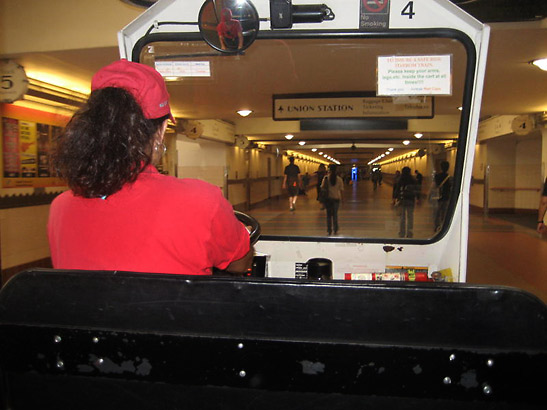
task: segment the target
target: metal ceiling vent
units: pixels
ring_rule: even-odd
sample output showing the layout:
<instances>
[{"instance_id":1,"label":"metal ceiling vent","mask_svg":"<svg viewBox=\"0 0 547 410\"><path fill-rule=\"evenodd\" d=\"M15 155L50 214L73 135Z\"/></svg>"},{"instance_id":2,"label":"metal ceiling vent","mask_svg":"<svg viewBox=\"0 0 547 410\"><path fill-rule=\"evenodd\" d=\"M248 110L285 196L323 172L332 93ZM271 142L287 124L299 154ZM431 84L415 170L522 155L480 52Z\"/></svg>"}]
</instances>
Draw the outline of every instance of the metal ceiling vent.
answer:
<instances>
[{"instance_id":1,"label":"metal ceiling vent","mask_svg":"<svg viewBox=\"0 0 547 410\"><path fill-rule=\"evenodd\" d=\"M159 0L120 0L123 2L140 7L147 8L151 6Z\"/></svg>"}]
</instances>

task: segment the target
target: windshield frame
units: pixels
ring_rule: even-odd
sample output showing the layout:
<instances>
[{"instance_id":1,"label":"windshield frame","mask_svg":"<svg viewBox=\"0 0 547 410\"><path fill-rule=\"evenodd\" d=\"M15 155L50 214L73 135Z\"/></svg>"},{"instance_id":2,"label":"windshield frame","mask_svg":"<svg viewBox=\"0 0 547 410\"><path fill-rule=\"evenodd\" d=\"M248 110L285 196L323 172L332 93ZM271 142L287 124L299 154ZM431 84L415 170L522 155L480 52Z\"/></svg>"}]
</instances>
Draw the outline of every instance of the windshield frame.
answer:
<instances>
[{"instance_id":1,"label":"windshield frame","mask_svg":"<svg viewBox=\"0 0 547 410\"><path fill-rule=\"evenodd\" d=\"M285 39L331 39L335 38L394 39L446 38L458 41L465 51L467 59L465 66L465 74L462 97L456 156L454 166L452 189L445 219L439 231L430 238L369 238L318 236L261 235L261 240L291 242L326 242L359 243L387 243L431 244L439 241L447 234L454 218L457 203L460 197L464 170L466 152L468 148L468 134L471 118L473 87L476 74L477 55L475 45L469 36L460 30L448 28L433 29L395 29L384 32L365 32L357 30L295 30L259 31L255 43L261 44L260 40ZM149 44L159 42L188 41L201 41L205 42L199 32L163 32L161 33L148 33L137 41L132 51L132 61L140 62L141 51ZM251 47L257 47L254 43ZM221 52L218 58L222 58Z\"/></svg>"}]
</instances>

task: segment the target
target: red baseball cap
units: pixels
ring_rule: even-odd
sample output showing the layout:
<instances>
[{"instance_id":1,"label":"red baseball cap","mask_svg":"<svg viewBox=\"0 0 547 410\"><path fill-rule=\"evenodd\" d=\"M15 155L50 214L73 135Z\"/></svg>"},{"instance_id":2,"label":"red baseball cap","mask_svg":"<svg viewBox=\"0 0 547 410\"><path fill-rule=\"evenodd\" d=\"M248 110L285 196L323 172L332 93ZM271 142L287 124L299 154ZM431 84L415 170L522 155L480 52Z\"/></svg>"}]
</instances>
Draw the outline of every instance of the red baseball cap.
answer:
<instances>
[{"instance_id":1,"label":"red baseball cap","mask_svg":"<svg viewBox=\"0 0 547 410\"><path fill-rule=\"evenodd\" d=\"M122 88L131 93L141 107L146 118L151 119L160 118L168 114L172 122L175 122L170 110L169 97L164 80L160 73L153 68L147 65L129 61L125 59L121 59L99 70L92 78L91 87L92 91L109 87Z\"/></svg>"}]
</instances>

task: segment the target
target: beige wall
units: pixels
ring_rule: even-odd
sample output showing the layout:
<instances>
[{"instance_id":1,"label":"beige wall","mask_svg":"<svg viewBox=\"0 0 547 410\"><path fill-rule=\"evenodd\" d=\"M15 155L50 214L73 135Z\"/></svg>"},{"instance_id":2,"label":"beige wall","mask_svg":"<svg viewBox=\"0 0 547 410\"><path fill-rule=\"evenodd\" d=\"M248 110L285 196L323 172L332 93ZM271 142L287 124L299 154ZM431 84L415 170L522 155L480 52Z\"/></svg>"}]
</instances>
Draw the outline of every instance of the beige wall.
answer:
<instances>
[{"instance_id":1,"label":"beige wall","mask_svg":"<svg viewBox=\"0 0 547 410\"><path fill-rule=\"evenodd\" d=\"M118 0L0 0L0 54L9 54L90 48L117 46L117 32L143 12L142 8L135 7Z\"/></svg>"},{"instance_id":2,"label":"beige wall","mask_svg":"<svg viewBox=\"0 0 547 410\"><path fill-rule=\"evenodd\" d=\"M515 194L515 200L514 209L536 209L539 202L539 191L537 191L541 186L542 181L541 168L541 136L535 133L533 133L526 137L517 141L515 154L516 156L515 178L517 190Z\"/></svg>"},{"instance_id":3,"label":"beige wall","mask_svg":"<svg viewBox=\"0 0 547 410\"><path fill-rule=\"evenodd\" d=\"M476 144L475 149L473 168L472 176L475 181L483 181L485 177L487 162L486 158L487 148L486 144ZM484 183L476 182L471 185L470 192L470 198L469 202L471 206L482 208L484 204Z\"/></svg>"},{"instance_id":4,"label":"beige wall","mask_svg":"<svg viewBox=\"0 0 547 410\"><path fill-rule=\"evenodd\" d=\"M405 159L388 164L382 166L382 172L386 174L394 174L398 170L400 171L403 167L407 166L411 168L411 171L414 176L414 170L418 170L423 176L424 180L423 184L426 185L430 178L433 174L434 170L432 167L431 155L425 155L421 157L416 156L408 159Z\"/></svg>"},{"instance_id":5,"label":"beige wall","mask_svg":"<svg viewBox=\"0 0 547 410\"><path fill-rule=\"evenodd\" d=\"M514 139L509 138L496 138L488 142L487 146L488 150L487 155L487 160L490 167L489 188L489 208L512 208L514 204L515 192L515 181L514 177L515 173L515 151L516 147ZM505 188L505 190L500 189Z\"/></svg>"},{"instance_id":6,"label":"beige wall","mask_svg":"<svg viewBox=\"0 0 547 410\"><path fill-rule=\"evenodd\" d=\"M203 180L224 189L224 183L226 167L227 149L226 144L202 139L192 140L184 136L180 136L177 140L176 144L177 154L177 176L180 178L194 178Z\"/></svg>"},{"instance_id":7,"label":"beige wall","mask_svg":"<svg viewBox=\"0 0 547 410\"><path fill-rule=\"evenodd\" d=\"M281 180L272 179L271 177L282 177L283 173L282 160L282 156L278 156L270 151L253 148L248 150L243 150L235 146L228 146L228 174L230 179L242 180L248 178L252 181L250 203L253 205L268 199L270 197L275 197L282 194L281 187ZM231 203L235 205L239 205L247 202L247 197L246 186L242 184L229 185L229 193L228 197ZM268 161L270 164L270 172L268 175Z\"/></svg>"},{"instance_id":8,"label":"beige wall","mask_svg":"<svg viewBox=\"0 0 547 410\"><path fill-rule=\"evenodd\" d=\"M248 153L236 146L229 146L226 151L227 159L226 157L228 175L228 179L233 180L244 180L247 176ZM234 205L242 204L246 202L246 188L244 184L234 184L228 186L227 198Z\"/></svg>"},{"instance_id":9,"label":"beige wall","mask_svg":"<svg viewBox=\"0 0 547 410\"><path fill-rule=\"evenodd\" d=\"M49 210L49 205L38 206L6 209L0 210L0 232L2 269L5 269L49 257L49 248L47 238L47 221Z\"/></svg>"},{"instance_id":10,"label":"beige wall","mask_svg":"<svg viewBox=\"0 0 547 410\"><path fill-rule=\"evenodd\" d=\"M540 194L539 190L543 180L541 167L542 157L542 144L541 133L537 130L525 136L518 137L513 134L491 139L477 149L479 154L476 158L479 168L474 168L474 177L482 179L484 175L485 166L490 166L488 203L490 209L536 210L538 205ZM482 207L482 195L478 191L483 189L482 185L478 186L472 190L472 205Z\"/></svg>"}]
</instances>

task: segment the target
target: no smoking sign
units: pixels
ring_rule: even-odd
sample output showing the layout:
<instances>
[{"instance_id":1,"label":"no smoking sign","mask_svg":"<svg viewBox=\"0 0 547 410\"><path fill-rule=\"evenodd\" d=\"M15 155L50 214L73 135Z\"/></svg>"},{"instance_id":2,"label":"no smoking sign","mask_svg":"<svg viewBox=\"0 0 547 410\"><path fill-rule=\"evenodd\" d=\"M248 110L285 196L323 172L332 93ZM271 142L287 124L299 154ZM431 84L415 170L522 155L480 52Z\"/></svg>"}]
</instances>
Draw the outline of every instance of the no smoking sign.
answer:
<instances>
[{"instance_id":1,"label":"no smoking sign","mask_svg":"<svg viewBox=\"0 0 547 410\"><path fill-rule=\"evenodd\" d=\"M389 4L389 0L361 0L364 8L371 13L379 13L385 10Z\"/></svg>"},{"instance_id":2,"label":"no smoking sign","mask_svg":"<svg viewBox=\"0 0 547 410\"><path fill-rule=\"evenodd\" d=\"M383 31L389 29L389 12L390 0L361 0L360 7L360 29L368 31Z\"/></svg>"}]
</instances>

